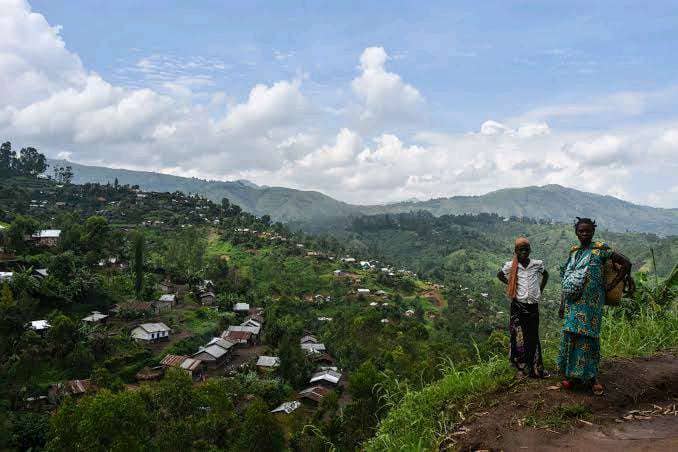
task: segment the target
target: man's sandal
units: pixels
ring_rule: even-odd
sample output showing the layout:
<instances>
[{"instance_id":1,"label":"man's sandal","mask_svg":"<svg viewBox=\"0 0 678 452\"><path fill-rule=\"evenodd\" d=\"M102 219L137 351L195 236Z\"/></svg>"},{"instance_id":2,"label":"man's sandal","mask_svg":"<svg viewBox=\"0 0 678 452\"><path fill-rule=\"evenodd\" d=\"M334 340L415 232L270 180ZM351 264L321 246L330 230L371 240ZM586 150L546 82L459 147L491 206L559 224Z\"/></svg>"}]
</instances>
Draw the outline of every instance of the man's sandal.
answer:
<instances>
[{"instance_id":1,"label":"man's sandal","mask_svg":"<svg viewBox=\"0 0 678 452\"><path fill-rule=\"evenodd\" d=\"M605 395L604 394L604 389L603 385L599 383L596 383L592 385L592 390L594 395L599 396Z\"/></svg>"}]
</instances>

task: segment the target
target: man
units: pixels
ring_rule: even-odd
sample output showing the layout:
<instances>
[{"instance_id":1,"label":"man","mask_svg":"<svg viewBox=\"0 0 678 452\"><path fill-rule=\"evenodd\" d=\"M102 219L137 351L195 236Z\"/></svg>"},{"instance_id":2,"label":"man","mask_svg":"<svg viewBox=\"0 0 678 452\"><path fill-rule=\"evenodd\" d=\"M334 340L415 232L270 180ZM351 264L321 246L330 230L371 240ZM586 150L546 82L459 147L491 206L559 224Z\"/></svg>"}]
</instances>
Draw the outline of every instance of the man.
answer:
<instances>
[{"instance_id":1,"label":"man","mask_svg":"<svg viewBox=\"0 0 678 452\"><path fill-rule=\"evenodd\" d=\"M515 242L514 255L512 260L507 262L497 274L498 279L507 285L506 291L507 297L511 300L509 329L511 344L509 358L511 362L518 370L519 377L528 376L535 378L542 378L546 376L543 366L541 348L539 337L539 314L538 303L549 276L541 260L529 259L531 249L529 239L520 236Z\"/></svg>"}]
</instances>

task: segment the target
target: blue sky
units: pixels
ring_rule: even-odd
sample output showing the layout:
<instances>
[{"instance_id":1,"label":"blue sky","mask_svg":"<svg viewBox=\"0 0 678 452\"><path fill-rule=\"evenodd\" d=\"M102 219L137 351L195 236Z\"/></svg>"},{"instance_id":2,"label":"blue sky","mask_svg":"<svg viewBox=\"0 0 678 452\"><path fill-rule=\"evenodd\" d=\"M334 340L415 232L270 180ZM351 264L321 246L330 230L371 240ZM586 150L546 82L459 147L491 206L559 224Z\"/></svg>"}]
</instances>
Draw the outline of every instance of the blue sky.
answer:
<instances>
[{"instance_id":1,"label":"blue sky","mask_svg":"<svg viewBox=\"0 0 678 452\"><path fill-rule=\"evenodd\" d=\"M577 2L499 1L477 2L201 2L0 0L8 5L6 19L19 36L45 35L34 47L9 39L4 53L17 56L0 63L5 72L11 104L0 118L0 130L18 142L39 143L46 152L85 162L221 179L247 178L259 183L319 190L349 202L372 202L462 194L475 194L506 186L559 183L648 204L678 206L676 102L678 95L675 50L678 46L678 5L674 2ZM50 108L68 112L69 119L56 124ZM46 88L25 87L38 78ZM19 73L26 84L15 82Z\"/></svg>"}]
</instances>

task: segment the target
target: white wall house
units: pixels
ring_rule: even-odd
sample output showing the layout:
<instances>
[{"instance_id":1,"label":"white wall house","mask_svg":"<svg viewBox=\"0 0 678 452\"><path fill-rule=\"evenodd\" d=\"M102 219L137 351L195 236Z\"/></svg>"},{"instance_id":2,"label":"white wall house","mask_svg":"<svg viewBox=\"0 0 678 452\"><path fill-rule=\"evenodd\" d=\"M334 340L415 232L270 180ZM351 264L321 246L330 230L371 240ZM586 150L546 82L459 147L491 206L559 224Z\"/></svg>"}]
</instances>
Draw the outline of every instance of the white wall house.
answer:
<instances>
[{"instance_id":1,"label":"white wall house","mask_svg":"<svg viewBox=\"0 0 678 452\"><path fill-rule=\"evenodd\" d=\"M145 323L134 328L131 333L131 337L135 339L152 342L162 340L169 340L171 329L163 323Z\"/></svg>"}]
</instances>

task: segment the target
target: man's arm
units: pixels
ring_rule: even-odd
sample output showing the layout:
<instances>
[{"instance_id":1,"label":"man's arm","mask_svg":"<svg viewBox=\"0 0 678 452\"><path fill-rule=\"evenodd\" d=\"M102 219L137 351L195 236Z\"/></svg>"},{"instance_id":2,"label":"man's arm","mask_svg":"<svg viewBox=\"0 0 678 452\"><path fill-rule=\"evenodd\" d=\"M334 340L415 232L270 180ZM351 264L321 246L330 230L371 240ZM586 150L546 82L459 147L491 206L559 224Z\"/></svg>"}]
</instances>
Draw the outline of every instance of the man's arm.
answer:
<instances>
[{"instance_id":1,"label":"man's arm","mask_svg":"<svg viewBox=\"0 0 678 452\"><path fill-rule=\"evenodd\" d=\"M544 292L543 291L547 283L549 278L549 274L547 270L545 269L544 269L542 274L542 278L540 286L540 292Z\"/></svg>"},{"instance_id":2,"label":"man's arm","mask_svg":"<svg viewBox=\"0 0 678 452\"><path fill-rule=\"evenodd\" d=\"M502 269L501 271L501 268L497 274L497 278L503 283L508 285L508 281Z\"/></svg>"}]
</instances>

